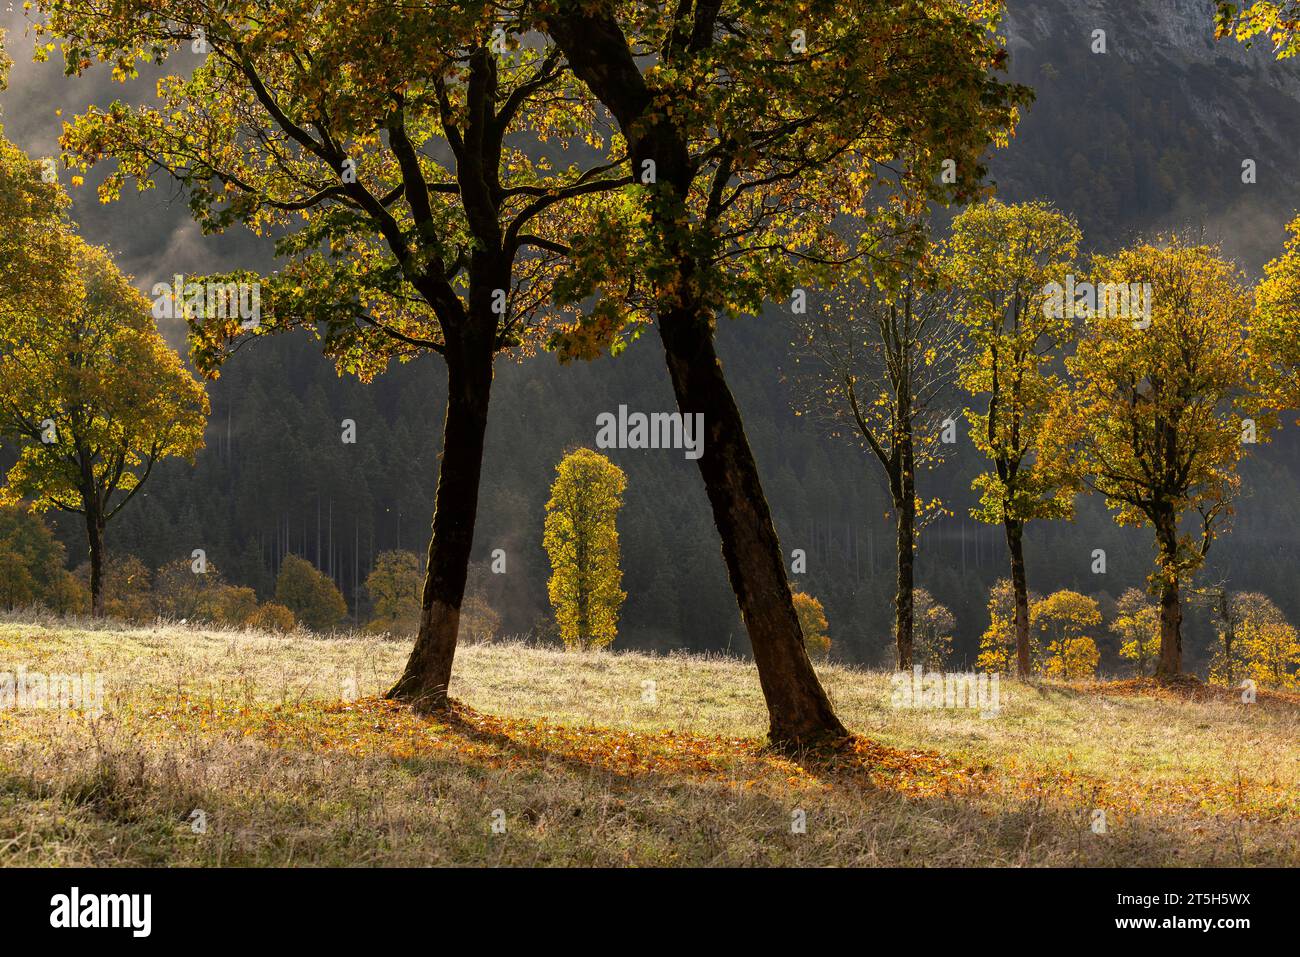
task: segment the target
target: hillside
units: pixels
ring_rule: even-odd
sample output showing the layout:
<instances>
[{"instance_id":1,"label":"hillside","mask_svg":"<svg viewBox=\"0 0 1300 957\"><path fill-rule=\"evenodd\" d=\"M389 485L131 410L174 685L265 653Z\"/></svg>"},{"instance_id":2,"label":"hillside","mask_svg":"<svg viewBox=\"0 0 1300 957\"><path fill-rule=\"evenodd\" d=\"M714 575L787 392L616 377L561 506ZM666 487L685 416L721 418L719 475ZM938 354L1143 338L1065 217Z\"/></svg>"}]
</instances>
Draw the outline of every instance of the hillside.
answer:
<instances>
[{"instance_id":1,"label":"hillside","mask_svg":"<svg viewBox=\"0 0 1300 957\"><path fill-rule=\"evenodd\" d=\"M1212 37L1212 1L1009 0L1006 26L1011 77L1037 92L1010 146L991 157L992 178L1004 200L1047 199L1079 218L1089 248L1111 248L1163 228L1205 229L1253 275L1281 249L1282 227L1300 203L1292 173L1300 139L1300 69ZM370 387L338 374L305 336L253 343L211 385L213 416L197 465L164 462L138 500L108 529L109 545L156 568L201 547L228 579L253 586L266 599L285 554L303 555L335 578L361 622L370 611L361 584L381 551L426 547L442 416L443 370L432 358L393 369ZM827 438L793 414L782 374L789 371L790 327L776 313L722 326L719 347L741 405L785 549L804 548L810 567L798 584L825 602L837 659L875 665L889 655L892 535L883 484L861 449ZM562 368L550 354L498 365L474 556L480 563L497 547L511 555L509 576L476 576L506 635L537 632L549 618L540 525L553 467L568 446L593 442L595 416L623 405L647 411L674 408L658 342L649 334L617 359ZM694 465L680 456L616 450L611 456L630 474L627 504L620 522L628 597L619 649L746 652L747 643L719 557L718 542ZM1300 619L1300 596L1290 582L1300 539L1300 443L1288 429L1249 458L1232 531L1216 545L1199 580L1268 593L1292 620ZM275 269L269 247L239 230L203 238L170 188L134 194L112 207L95 201L99 169L74 194L73 214L87 236L113 247L142 288L171 275L244 266ZM921 494L941 497L952 512L925 530L918 555L918 581L956 614L956 665L974 661L989 587L1007 571L1001 531L971 520L969 482L981 463L965 441L941 468L921 477ZM1068 586L1110 600L1148 575L1153 551L1149 534L1118 529L1098 502L1086 501L1076 523L1040 523L1026 533L1030 583L1040 593ZM59 64L27 62L21 9L2 14L16 62L3 102L6 133L37 157L53 152L63 119L86 103L151 95L152 74L122 89L101 69L76 82L62 77ZM1208 615L1193 606L1185 626L1188 667L1204 673L1214 635ZM58 522L72 565L82 560L84 531L73 517ZM1102 640L1102 673L1121 674L1115 643ZM339 423L347 417L358 423L357 445L339 443ZM1258 162L1258 183L1240 183L1242 157ZM1110 557L1105 578L1089 572L1095 547ZM1108 53L1091 53L1091 33L1106 30Z\"/></svg>"},{"instance_id":2,"label":"hillside","mask_svg":"<svg viewBox=\"0 0 1300 957\"><path fill-rule=\"evenodd\" d=\"M0 625L0 662L25 661L30 673L102 673L104 714L98 719L53 711L0 709L0 862L16 865L496 864L891 865L1300 865L1300 701L1263 694L1252 706L1221 690L1156 691L1134 683L1080 686L1002 682L996 716L970 711L891 708L892 682L887 674L827 666L819 672L847 725L863 736L845 753L790 759L763 749L764 711L752 665L729 658L562 652L514 644L474 644L458 654L455 682L462 704L453 719L425 720L375 697L399 670L407 645L368 637L316 637L10 620Z\"/></svg>"},{"instance_id":3,"label":"hillside","mask_svg":"<svg viewBox=\"0 0 1300 957\"><path fill-rule=\"evenodd\" d=\"M1010 0L1006 21L1012 78L1036 89L1011 147L992 156L992 178L1004 200L1049 199L1080 219L1089 248L1110 248L1160 228L1204 229L1253 274L1282 247L1282 227L1300 203L1291 167L1300 144L1300 100L1300 72L1261 51L1212 40L1212 0L1135 4L1128 0ZM395 368L369 387L337 374L304 336L253 344L211 386L213 416L198 464L164 463L148 491L108 530L109 545L156 568L201 547L227 577L268 597L285 554L302 554L336 580L361 623L370 610L361 583L383 549L425 550L432 505L444 382L434 359ZM805 549L811 562L799 585L825 602L837 659L873 665L888 657L893 574L887 494L862 449L826 438L789 409L789 324L775 314L722 326L719 346L743 410L785 549ZM474 556L480 563L498 546L511 556L511 575L476 577L506 636L539 631L549 615L540 523L553 467L567 447L593 441L595 415L620 407L666 411L674 405L655 335L646 335L620 358L562 368L550 354L498 366ZM618 648L642 650L748 651L695 467L680 457L613 451L630 480L621 525L628 593ZM1273 504L1300 495L1300 444L1289 430L1250 457L1233 530L1214 549L1201 579L1267 593L1293 619L1300 618L1300 597L1290 580L1300 538L1300 515ZM130 196L116 208L95 201L96 172L74 196L74 215L91 238L113 245L142 288L164 275L243 266L274 269L268 247L238 230L203 239L168 189ZM957 615L957 664L974 662L990 585L1007 573L1001 531L970 519L970 480L981 463L965 441L941 468L921 477L920 493L943 498L951 513L926 529L918 555L918 580ZM1098 502L1087 501L1075 523L1032 524L1026 536L1031 586L1040 592L1073 587L1108 602L1149 575L1153 550L1148 534L1118 529ZM149 94L150 75L122 90L101 71L73 83L53 64L33 64L18 54L23 15L4 14L17 64L4 101L5 132L36 156L52 151L62 122L54 110ZM1188 666L1203 673L1214 637L1208 614L1190 606L1186 627ZM59 521L72 565L81 560L83 530L73 518ZM1116 645L1103 638L1101 672L1121 675ZM1258 161L1258 183L1245 187L1238 176L1243 155ZM358 423L355 447L337 441L342 419ZM1088 571L1097 546L1109 554L1108 576ZM1091 53L1091 33L1104 28L1109 52Z\"/></svg>"}]
</instances>

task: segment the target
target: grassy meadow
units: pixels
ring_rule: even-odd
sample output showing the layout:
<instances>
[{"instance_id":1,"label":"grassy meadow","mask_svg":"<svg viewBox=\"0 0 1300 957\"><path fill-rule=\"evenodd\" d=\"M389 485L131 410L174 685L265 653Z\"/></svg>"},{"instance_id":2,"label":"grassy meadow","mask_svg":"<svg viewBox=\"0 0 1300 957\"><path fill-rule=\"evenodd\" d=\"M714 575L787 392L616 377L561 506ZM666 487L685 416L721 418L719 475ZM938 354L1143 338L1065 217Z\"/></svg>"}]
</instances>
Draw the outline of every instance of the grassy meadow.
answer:
<instances>
[{"instance_id":1,"label":"grassy meadow","mask_svg":"<svg viewBox=\"0 0 1300 957\"><path fill-rule=\"evenodd\" d=\"M69 711L0 709L0 865L444 865L843 866L1288 865L1300 864L1300 700L1261 692L1255 704L1193 682L1173 689L1139 681L1071 686L1001 680L1001 710L990 719L970 710L892 708L890 676L827 664L818 668L840 716L859 737L839 753L789 757L764 748L765 712L753 664L731 659L613 653L574 653L510 643L470 645L458 651L452 716L425 719L379 697L404 664L409 644L370 637L332 637L12 619L0 622L0 672L103 673L104 713L96 718Z\"/></svg>"}]
</instances>

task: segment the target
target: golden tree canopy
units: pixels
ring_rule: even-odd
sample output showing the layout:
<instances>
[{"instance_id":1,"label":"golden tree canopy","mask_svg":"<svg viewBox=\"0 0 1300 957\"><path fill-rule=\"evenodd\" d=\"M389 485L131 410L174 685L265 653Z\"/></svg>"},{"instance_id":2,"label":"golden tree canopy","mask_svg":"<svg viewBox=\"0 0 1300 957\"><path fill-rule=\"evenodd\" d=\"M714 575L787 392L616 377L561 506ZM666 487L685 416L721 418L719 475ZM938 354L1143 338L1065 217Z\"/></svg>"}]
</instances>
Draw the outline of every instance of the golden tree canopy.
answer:
<instances>
[{"instance_id":1,"label":"golden tree canopy","mask_svg":"<svg viewBox=\"0 0 1300 957\"><path fill-rule=\"evenodd\" d=\"M8 501L31 499L34 508L93 513L105 522L124 506L159 459L176 456L191 460L203 443L203 431L209 408L206 392L158 332L147 301L118 270L106 250L89 245L56 220L32 225L41 240L31 271L0 291L0 433L17 439L19 452L1 496ZM59 205L44 192L29 185L28 195L43 199L51 210ZM47 285L46 278L57 271L59 282Z\"/></svg>"},{"instance_id":2,"label":"golden tree canopy","mask_svg":"<svg viewBox=\"0 0 1300 957\"><path fill-rule=\"evenodd\" d=\"M616 639L619 610L626 595L621 588L620 548L616 522L626 484L626 473L602 454L584 447L568 453L556 467L557 474L547 506L543 544L550 558L553 573L548 583L548 592L563 642L570 648L604 647Z\"/></svg>"}]
</instances>

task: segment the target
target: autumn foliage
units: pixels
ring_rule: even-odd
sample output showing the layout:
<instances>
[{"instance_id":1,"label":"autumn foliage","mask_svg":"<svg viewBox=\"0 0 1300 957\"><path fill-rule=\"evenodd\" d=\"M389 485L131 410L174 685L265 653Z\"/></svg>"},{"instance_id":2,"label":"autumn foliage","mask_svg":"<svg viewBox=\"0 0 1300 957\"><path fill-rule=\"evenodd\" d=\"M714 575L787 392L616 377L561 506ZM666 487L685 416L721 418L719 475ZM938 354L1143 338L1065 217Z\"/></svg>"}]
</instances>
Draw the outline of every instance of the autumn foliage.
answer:
<instances>
[{"instance_id":1,"label":"autumn foliage","mask_svg":"<svg viewBox=\"0 0 1300 957\"><path fill-rule=\"evenodd\" d=\"M626 484L626 474L603 454L582 447L567 454L556 467L557 474L547 506L543 543L550 559L552 571L548 592L562 639L569 648L600 648L608 645L616 639L619 611L626 596L621 587L620 547L616 522Z\"/></svg>"}]
</instances>

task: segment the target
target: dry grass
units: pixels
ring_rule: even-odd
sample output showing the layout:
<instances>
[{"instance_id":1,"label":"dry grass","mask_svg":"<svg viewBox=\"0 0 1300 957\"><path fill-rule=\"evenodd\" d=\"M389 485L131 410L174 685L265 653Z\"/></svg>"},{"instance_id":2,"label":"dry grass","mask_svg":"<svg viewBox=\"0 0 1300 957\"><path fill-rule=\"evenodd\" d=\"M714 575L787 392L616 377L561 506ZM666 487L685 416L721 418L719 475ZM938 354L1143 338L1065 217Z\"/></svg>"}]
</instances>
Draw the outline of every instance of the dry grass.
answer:
<instances>
[{"instance_id":1,"label":"dry grass","mask_svg":"<svg viewBox=\"0 0 1300 957\"><path fill-rule=\"evenodd\" d=\"M359 637L273 636L165 626L138 628L13 620L0 625L0 671L103 672L106 714L99 719L50 711L0 711L0 863L19 865L420 865L1056 865L1297 864L1300 854L1300 702L1263 695L1251 706L1226 693L1171 694L1141 683L1079 686L1003 682L1000 713L985 721L974 711L894 709L888 675L827 666L819 669L841 715L862 737L845 754L795 761L764 749L765 715L753 665L734 660L599 653L577 655L507 643L466 647L458 655L454 693L462 704L454 715L427 721L377 697L404 663L407 645ZM1106 811L1106 833L1089 828L1095 808ZM195 834L189 818L202 809L207 831ZM806 833L791 833L797 810L806 818Z\"/></svg>"}]
</instances>

